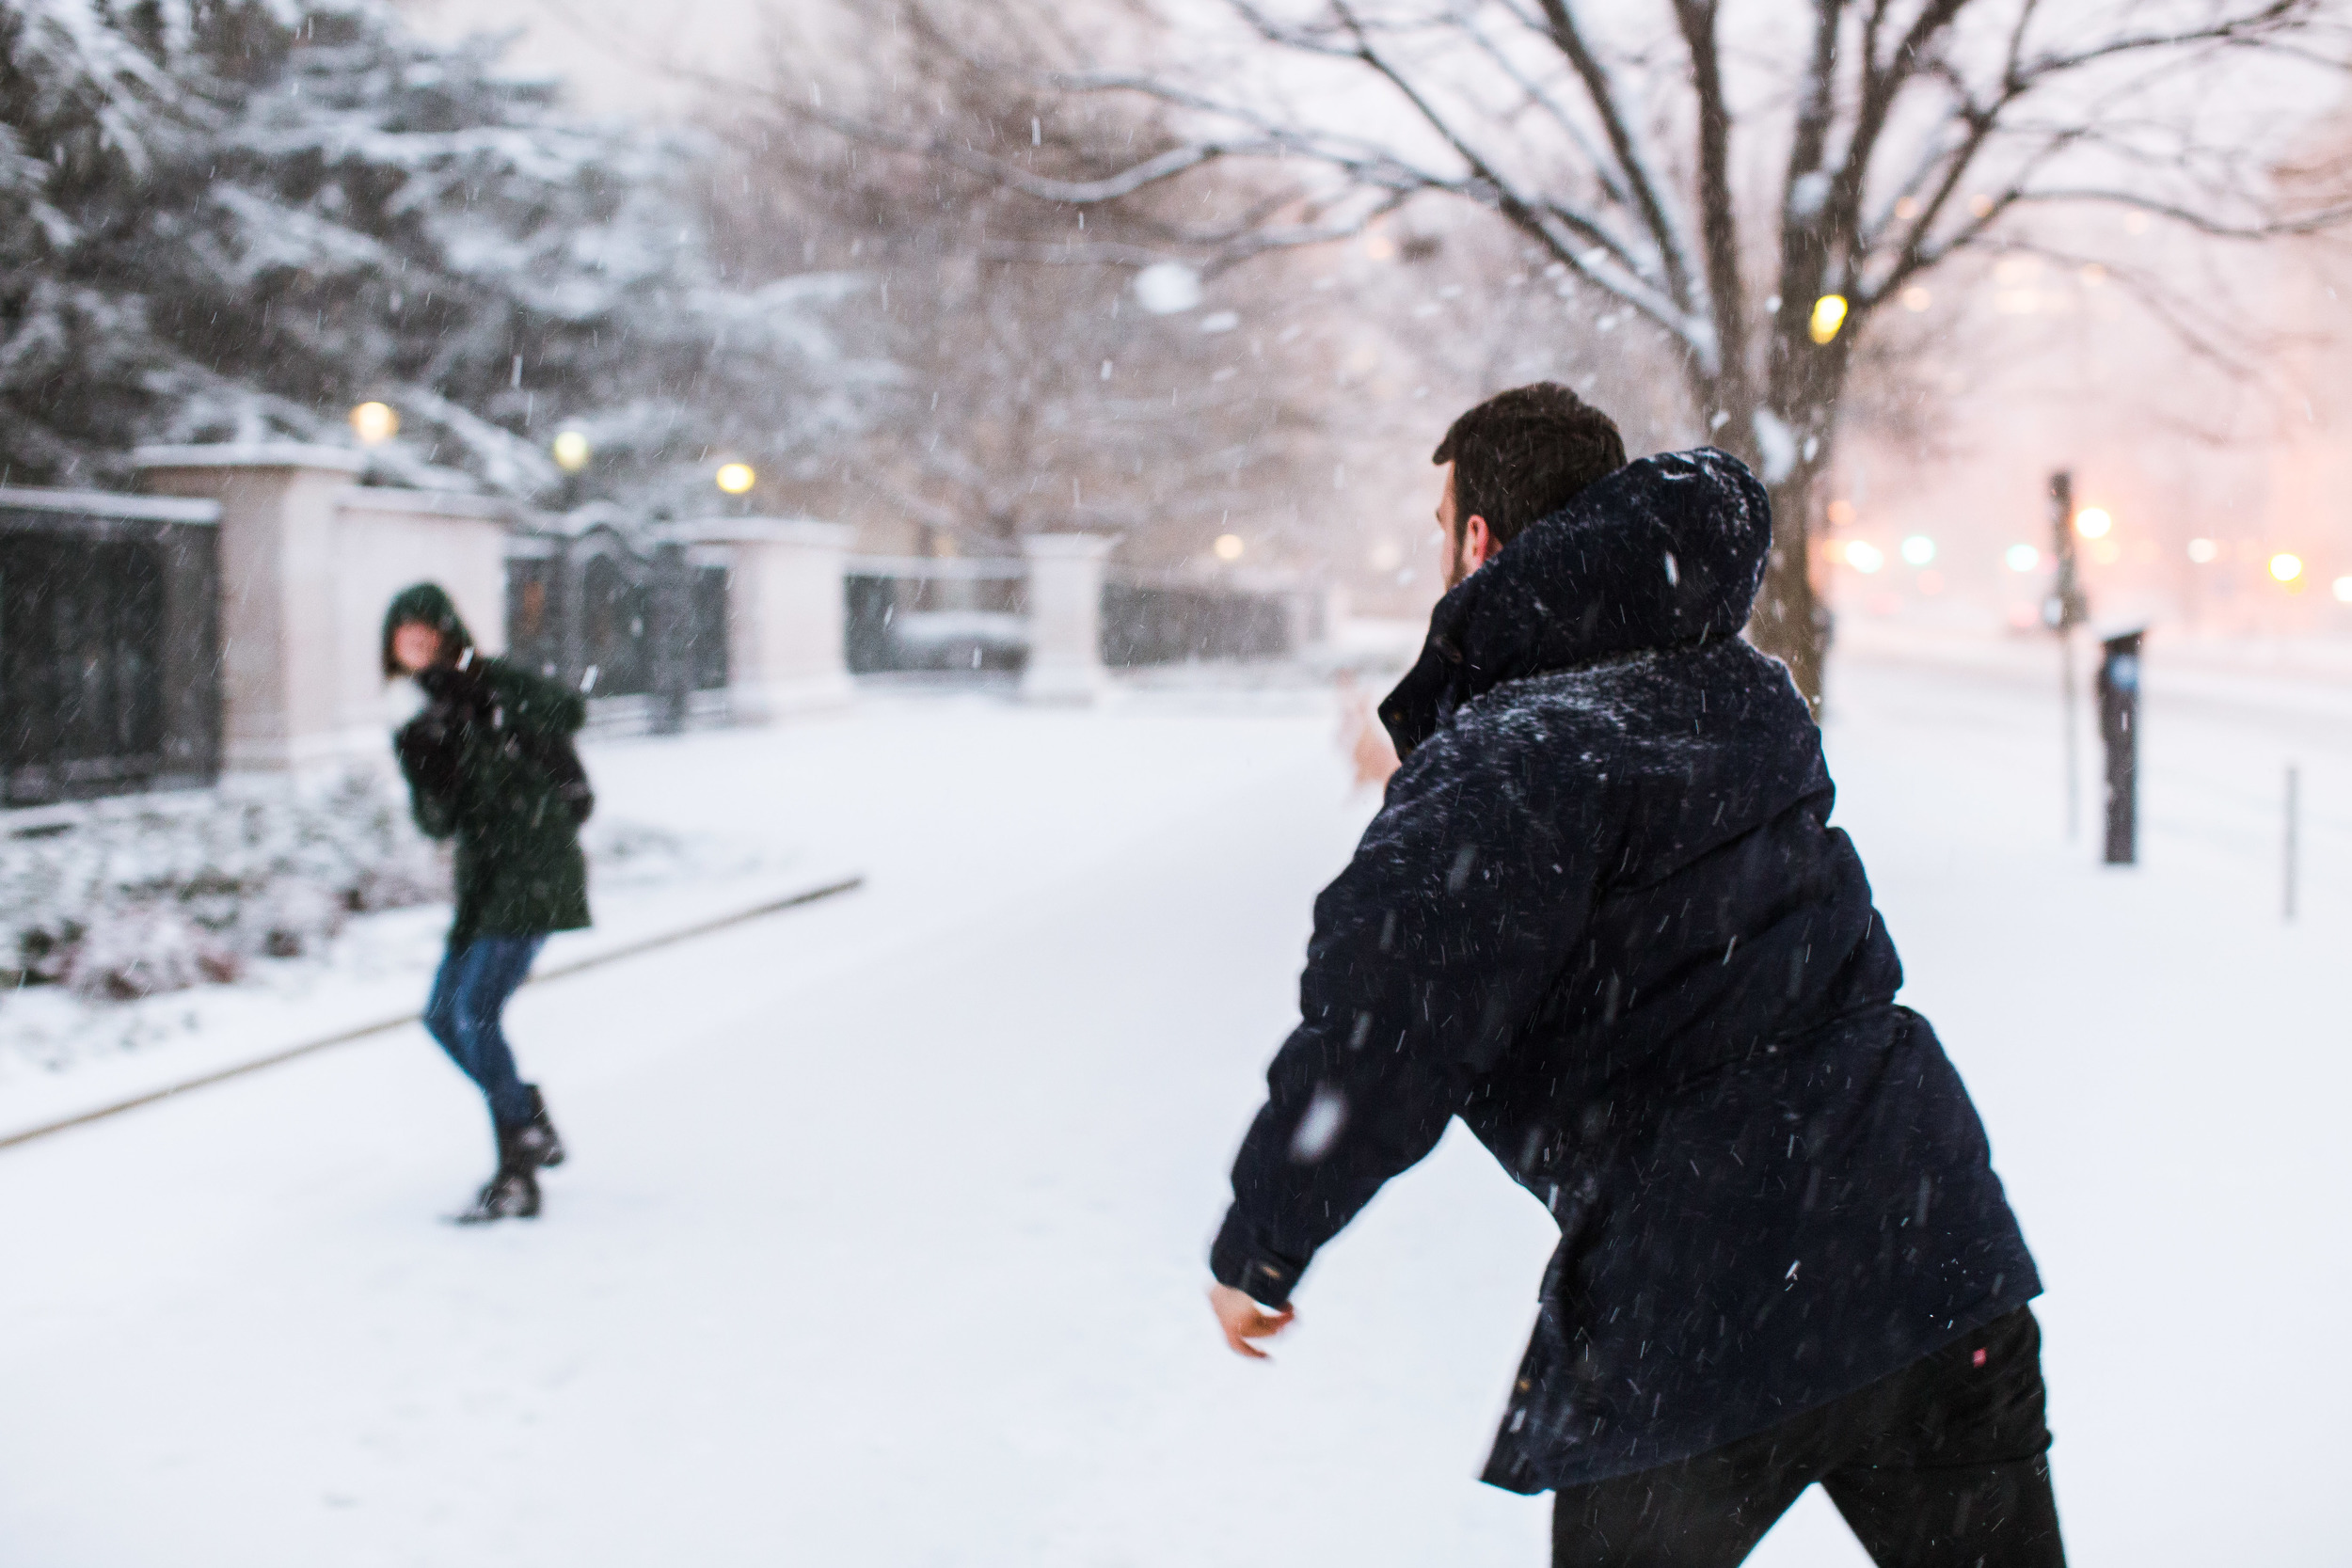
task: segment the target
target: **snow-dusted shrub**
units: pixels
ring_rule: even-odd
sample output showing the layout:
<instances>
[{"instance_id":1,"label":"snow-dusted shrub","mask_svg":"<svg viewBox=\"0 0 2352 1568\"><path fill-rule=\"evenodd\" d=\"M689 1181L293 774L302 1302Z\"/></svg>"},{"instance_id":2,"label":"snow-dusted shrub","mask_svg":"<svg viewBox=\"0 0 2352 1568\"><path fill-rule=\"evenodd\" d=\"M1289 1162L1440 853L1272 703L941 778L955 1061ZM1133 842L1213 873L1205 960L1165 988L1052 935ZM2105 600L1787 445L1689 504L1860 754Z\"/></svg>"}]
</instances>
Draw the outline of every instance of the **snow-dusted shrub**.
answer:
<instances>
[{"instance_id":1,"label":"snow-dusted shrub","mask_svg":"<svg viewBox=\"0 0 2352 1568\"><path fill-rule=\"evenodd\" d=\"M0 834L0 987L61 986L92 999L126 999L240 977L257 960L317 955L355 915L445 901L453 895L448 855L415 829L404 787L385 774L358 769L324 789L281 788L256 794L221 793L100 802L64 818ZM581 834L595 890L644 887L746 870L757 858L726 842L599 816Z\"/></svg>"},{"instance_id":2,"label":"snow-dusted shrub","mask_svg":"<svg viewBox=\"0 0 2352 1568\"><path fill-rule=\"evenodd\" d=\"M66 949L63 977L78 992L94 999L129 1000L205 983L233 980L243 972L243 958L221 934L202 927L183 910L166 903L126 904L96 913L79 940Z\"/></svg>"},{"instance_id":3,"label":"snow-dusted shrub","mask_svg":"<svg viewBox=\"0 0 2352 1568\"><path fill-rule=\"evenodd\" d=\"M322 792L288 789L249 796L218 795L103 807L0 839L0 977L13 984L65 984L92 996L130 997L233 977L250 958L300 957L337 933L350 915L447 898L449 876L443 857L414 830L397 788L379 775L357 771Z\"/></svg>"}]
</instances>

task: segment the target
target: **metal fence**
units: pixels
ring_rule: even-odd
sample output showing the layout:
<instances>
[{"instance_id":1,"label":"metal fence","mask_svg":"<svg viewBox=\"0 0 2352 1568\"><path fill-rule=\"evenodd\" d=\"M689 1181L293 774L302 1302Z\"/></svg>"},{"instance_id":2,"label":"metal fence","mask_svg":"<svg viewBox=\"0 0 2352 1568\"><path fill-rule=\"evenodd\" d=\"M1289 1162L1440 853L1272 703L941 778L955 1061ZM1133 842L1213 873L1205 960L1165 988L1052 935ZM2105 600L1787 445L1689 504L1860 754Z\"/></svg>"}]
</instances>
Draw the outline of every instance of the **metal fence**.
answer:
<instances>
[{"instance_id":1,"label":"metal fence","mask_svg":"<svg viewBox=\"0 0 2352 1568\"><path fill-rule=\"evenodd\" d=\"M1026 562L1016 558L860 557L850 558L847 581L847 661L852 673L1004 673L1021 671L1029 647ZM1290 600L1278 592L1257 592L1179 574L1116 571L1105 579L1101 606L1100 653L1104 664L1121 669L1191 662L1265 660L1297 652L1301 632Z\"/></svg>"},{"instance_id":2,"label":"metal fence","mask_svg":"<svg viewBox=\"0 0 2352 1568\"><path fill-rule=\"evenodd\" d=\"M1010 558L851 557L846 581L846 662L853 674L901 673L1016 673L1025 661L1028 641L1025 562Z\"/></svg>"},{"instance_id":3,"label":"metal fence","mask_svg":"<svg viewBox=\"0 0 2352 1568\"><path fill-rule=\"evenodd\" d=\"M12 807L139 790L206 785L219 775L221 695L217 630L217 507L211 501L0 488L0 799Z\"/></svg>"},{"instance_id":4,"label":"metal fence","mask_svg":"<svg viewBox=\"0 0 2352 1568\"><path fill-rule=\"evenodd\" d=\"M1287 601L1280 594L1250 592L1171 575L1128 572L1116 574L1105 582L1102 609L1102 656L1107 665L1131 668L1193 662L1264 660L1284 657L1297 651L1298 630Z\"/></svg>"},{"instance_id":5,"label":"metal fence","mask_svg":"<svg viewBox=\"0 0 2352 1568\"><path fill-rule=\"evenodd\" d=\"M589 695L593 721L601 725L674 732L692 720L723 717L729 677L726 566L610 519L593 519L575 527L521 531L510 536L507 554L507 626L509 657Z\"/></svg>"}]
</instances>

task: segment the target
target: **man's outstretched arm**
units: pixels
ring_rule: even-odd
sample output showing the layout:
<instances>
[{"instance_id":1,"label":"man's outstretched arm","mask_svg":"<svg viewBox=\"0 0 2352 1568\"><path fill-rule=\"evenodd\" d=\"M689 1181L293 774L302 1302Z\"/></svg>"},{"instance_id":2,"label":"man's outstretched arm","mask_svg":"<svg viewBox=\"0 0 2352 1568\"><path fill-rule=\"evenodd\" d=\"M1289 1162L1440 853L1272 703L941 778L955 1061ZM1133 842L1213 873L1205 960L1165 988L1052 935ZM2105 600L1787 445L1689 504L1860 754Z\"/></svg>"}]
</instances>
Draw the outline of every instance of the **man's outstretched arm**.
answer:
<instances>
[{"instance_id":1,"label":"man's outstretched arm","mask_svg":"<svg viewBox=\"0 0 2352 1568\"><path fill-rule=\"evenodd\" d=\"M1348 868L1317 898L1315 929L1301 983L1301 1021L1269 1068L1267 1102L1253 1121L1233 1167L1233 1201L1210 1254L1216 1312L1237 1352L1287 1323L1290 1292L1316 1251L1351 1220L1385 1181L1424 1157L1531 1012L1581 930L1593 898L1600 811L1597 795L1570 813L1550 800L1532 800L1513 760L1518 753L1471 726L1435 736L1404 765ZM1255 1302L1278 1310L1253 1317Z\"/></svg>"}]
</instances>

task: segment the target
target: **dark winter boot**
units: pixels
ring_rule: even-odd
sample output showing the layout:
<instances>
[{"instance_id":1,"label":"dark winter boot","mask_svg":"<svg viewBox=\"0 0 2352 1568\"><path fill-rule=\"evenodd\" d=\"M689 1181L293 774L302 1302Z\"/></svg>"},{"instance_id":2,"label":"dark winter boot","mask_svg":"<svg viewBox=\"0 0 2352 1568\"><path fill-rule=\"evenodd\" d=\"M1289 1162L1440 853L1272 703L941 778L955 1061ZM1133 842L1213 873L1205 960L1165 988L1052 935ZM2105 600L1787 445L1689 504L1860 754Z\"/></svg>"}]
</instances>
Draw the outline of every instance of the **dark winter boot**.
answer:
<instances>
[{"instance_id":1,"label":"dark winter boot","mask_svg":"<svg viewBox=\"0 0 2352 1568\"><path fill-rule=\"evenodd\" d=\"M516 1147L536 1167L551 1168L563 1164L565 1158L564 1147L547 1109L542 1094L536 1085L527 1085L532 1110L532 1120L516 1133Z\"/></svg>"},{"instance_id":2,"label":"dark winter boot","mask_svg":"<svg viewBox=\"0 0 2352 1568\"><path fill-rule=\"evenodd\" d=\"M469 1225L488 1223L506 1218L533 1218L540 1211L540 1195L532 1165L518 1161L502 1160L500 1169L481 1190L470 1207L453 1217L456 1223Z\"/></svg>"}]
</instances>

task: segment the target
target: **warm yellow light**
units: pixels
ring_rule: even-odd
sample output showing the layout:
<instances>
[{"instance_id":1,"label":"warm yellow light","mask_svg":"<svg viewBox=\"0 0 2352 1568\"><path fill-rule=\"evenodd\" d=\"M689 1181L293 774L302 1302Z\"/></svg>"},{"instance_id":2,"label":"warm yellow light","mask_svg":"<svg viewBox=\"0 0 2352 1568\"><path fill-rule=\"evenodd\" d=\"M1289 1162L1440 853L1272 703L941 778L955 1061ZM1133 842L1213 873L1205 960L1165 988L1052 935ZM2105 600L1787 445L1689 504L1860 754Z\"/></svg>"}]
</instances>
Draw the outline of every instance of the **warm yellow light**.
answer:
<instances>
[{"instance_id":1,"label":"warm yellow light","mask_svg":"<svg viewBox=\"0 0 2352 1568\"><path fill-rule=\"evenodd\" d=\"M2111 531L2113 525L2112 515L2103 508L2086 507L2077 512L2074 522L2077 532L2087 539L2102 539Z\"/></svg>"},{"instance_id":2,"label":"warm yellow light","mask_svg":"<svg viewBox=\"0 0 2352 1568\"><path fill-rule=\"evenodd\" d=\"M2187 556L2194 562L2200 564L2211 563L2220 555L2220 547L2217 541L2207 538L2201 537L2191 539L2186 546Z\"/></svg>"},{"instance_id":3,"label":"warm yellow light","mask_svg":"<svg viewBox=\"0 0 2352 1568\"><path fill-rule=\"evenodd\" d=\"M1867 542L1856 540L1846 544L1844 553L1847 563L1854 569L1865 574L1873 574L1882 569L1885 562L1884 553L1875 546Z\"/></svg>"},{"instance_id":4,"label":"warm yellow light","mask_svg":"<svg viewBox=\"0 0 2352 1568\"><path fill-rule=\"evenodd\" d=\"M585 435L576 430L564 430L557 435L551 444L551 454L558 467L567 473L577 473L586 467L592 454L591 445Z\"/></svg>"},{"instance_id":5,"label":"warm yellow light","mask_svg":"<svg viewBox=\"0 0 2352 1568\"><path fill-rule=\"evenodd\" d=\"M1245 552L1245 541L1237 534L1228 533L1220 536L1214 542L1213 549L1217 558L1228 562L1239 560Z\"/></svg>"},{"instance_id":6,"label":"warm yellow light","mask_svg":"<svg viewBox=\"0 0 2352 1568\"><path fill-rule=\"evenodd\" d=\"M2282 552L2271 557L2268 562L2268 570L2271 577L2280 583L2292 583L2302 576L2303 562L2294 554Z\"/></svg>"},{"instance_id":7,"label":"warm yellow light","mask_svg":"<svg viewBox=\"0 0 2352 1568\"><path fill-rule=\"evenodd\" d=\"M756 480L755 471L748 465L737 461L720 466L715 476L715 483L722 491L729 495L739 496L751 490Z\"/></svg>"},{"instance_id":8,"label":"warm yellow light","mask_svg":"<svg viewBox=\"0 0 2352 1568\"><path fill-rule=\"evenodd\" d=\"M1829 293L1817 299L1810 317L1809 330L1813 342L1826 345L1836 338L1848 315L1849 304L1843 295Z\"/></svg>"},{"instance_id":9,"label":"warm yellow light","mask_svg":"<svg viewBox=\"0 0 2352 1568\"><path fill-rule=\"evenodd\" d=\"M1856 509L1850 499L1840 498L1832 499L1827 505L1826 515L1831 525L1841 527L1851 525L1856 516Z\"/></svg>"},{"instance_id":10,"label":"warm yellow light","mask_svg":"<svg viewBox=\"0 0 2352 1568\"><path fill-rule=\"evenodd\" d=\"M400 423L396 411L383 402L370 401L355 406L349 416L350 422L359 441L366 445L375 445L390 439L397 435Z\"/></svg>"},{"instance_id":11,"label":"warm yellow light","mask_svg":"<svg viewBox=\"0 0 2352 1568\"><path fill-rule=\"evenodd\" d=\"M1915 284L1907 287L1901 292L1900 300L1906 309L1915 313L1927 310L1932 303L1932 294L1927 287Z\"/></svg>"}]
</instances>

